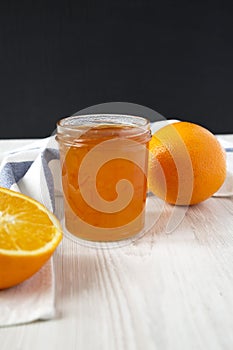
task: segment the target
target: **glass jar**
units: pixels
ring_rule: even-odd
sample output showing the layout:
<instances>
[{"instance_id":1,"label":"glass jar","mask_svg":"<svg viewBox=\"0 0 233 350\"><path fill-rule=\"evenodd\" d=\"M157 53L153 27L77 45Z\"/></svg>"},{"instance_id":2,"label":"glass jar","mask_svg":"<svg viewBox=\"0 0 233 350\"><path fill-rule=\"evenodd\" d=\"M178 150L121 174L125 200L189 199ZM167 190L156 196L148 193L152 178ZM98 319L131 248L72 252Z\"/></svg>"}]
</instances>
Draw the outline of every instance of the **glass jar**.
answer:
<instances>
[{"instance_id":1,"label":"glass jar","mask_svg":"<svg viewBox=\"0 0 233 350\"><path fill-rule=\"evenodd\" d=\"M125 239L136 235L143 229L145 221L145 207L147 187L148 145L151 137L150 124L147 119L137 116L100 114L68 117L60 120L57 124L57 140L59 144L62 173L62 182L64 198L65 227L74 236L85 240L99 242L110 242Z\"/></svg>"}]
</instances>

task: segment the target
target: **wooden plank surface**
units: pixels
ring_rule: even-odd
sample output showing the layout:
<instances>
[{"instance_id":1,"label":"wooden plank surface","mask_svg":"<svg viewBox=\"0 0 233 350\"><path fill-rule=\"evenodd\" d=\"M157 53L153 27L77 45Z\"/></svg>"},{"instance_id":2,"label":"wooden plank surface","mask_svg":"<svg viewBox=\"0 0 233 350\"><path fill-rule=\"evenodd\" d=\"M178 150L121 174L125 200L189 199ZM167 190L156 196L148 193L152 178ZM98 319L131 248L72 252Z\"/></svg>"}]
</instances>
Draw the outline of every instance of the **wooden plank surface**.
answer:
<instances>
[{"instance_id":1,"label":"wooden plank surface","mask_svg":"<svg viewBox=\"0 0 233 350\"><path fill-rule=\"evenodd\" d=\"M172 233L166 233L167 221L171 218L173 207L169 205L163 206L162 214L149 232L135 242L119 248L105 249L96 249L77 244L65 236L54 256L57 316L54 320L0 329L0 350L11 350L74 349L129 350L140 349L179 350L183 349L192 350L206 349L217 350L221 349L232 350L233 345L233 198L212 198L187 210L181 223ZM62 199L57 197L57 214L60 219L63 215ZM150 198L159 210L163 204L160 200Z\"/></svg>"}]
</instances>

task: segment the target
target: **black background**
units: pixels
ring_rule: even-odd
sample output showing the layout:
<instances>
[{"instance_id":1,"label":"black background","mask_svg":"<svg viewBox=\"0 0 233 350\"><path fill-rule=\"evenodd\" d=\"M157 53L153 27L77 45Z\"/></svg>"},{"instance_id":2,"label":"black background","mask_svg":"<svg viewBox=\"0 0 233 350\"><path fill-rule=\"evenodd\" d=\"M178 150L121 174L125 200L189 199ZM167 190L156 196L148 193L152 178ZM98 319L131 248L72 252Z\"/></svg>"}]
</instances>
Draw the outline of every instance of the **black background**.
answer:
<instances>
[{"instance_id":1,"label":"black background","mask_svg":"<svg viewBox=\"0 0 233 350\"><path fill-rule=\"evenodd\" d=\"M58 119L72 114L83 108L100 103L115 101L122 101L140 104L154 109L168 119L173 118L195 122L208 128L215 133L233 133L233 12L229 2L219 1L190 2L170 1L163 2L138 0L94 1L24 1L0 1L0 138L43 137L51 134Z\"/></svg>"}]
</instances>

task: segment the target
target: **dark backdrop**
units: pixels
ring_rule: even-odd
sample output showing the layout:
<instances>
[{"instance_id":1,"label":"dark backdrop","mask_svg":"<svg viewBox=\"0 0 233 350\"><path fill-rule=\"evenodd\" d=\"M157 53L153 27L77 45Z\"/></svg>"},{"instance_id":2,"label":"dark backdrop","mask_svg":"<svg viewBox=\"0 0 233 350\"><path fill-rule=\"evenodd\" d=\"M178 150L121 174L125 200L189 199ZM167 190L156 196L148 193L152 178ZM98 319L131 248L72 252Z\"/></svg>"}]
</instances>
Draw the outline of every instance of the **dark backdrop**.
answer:
<instances>
[{"instance_id":1,"label":"dark backdrop","mask_svg":"<svg viewBox=\"0 0 233 350\"><path fill-rule=\"evenodd\" d=\"M128 0L104 1L83 0L79 1L27 1L9 0L0 2L0 138L39 137L47 136L54 130L56 121L61 118L91 105L105 102L118 101L131 102L147 106L159 112L167 118L177 118L202 124L215 133L233 133L232 107L233 103L233 13L229 2L220 1L198 2Z\"/></svg>"}]
</instances>

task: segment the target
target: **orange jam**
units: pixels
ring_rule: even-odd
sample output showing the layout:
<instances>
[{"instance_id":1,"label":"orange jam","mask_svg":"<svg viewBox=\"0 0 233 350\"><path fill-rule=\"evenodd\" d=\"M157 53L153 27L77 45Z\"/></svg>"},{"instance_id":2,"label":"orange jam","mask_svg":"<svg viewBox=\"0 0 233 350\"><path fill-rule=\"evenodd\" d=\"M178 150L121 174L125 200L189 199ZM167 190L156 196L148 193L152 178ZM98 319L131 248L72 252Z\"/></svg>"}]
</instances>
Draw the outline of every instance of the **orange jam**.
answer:
<instances>
[{"instance_id":1,"label":"orange jam","mask_svg":"<svg viewBox=\"0 0 233 350\"><path fill-rule=\"evenodd\" d=\"M62 173L62 181L64 196L65 224L68 231L72 234L82 239L94 241L115 241L130 237L140 232L144 226L147 183L148 143L150 139L150 132L148 128L148 123L144 118L136 117L124 117L128 123L114 124L119 120L115 118L110 124L108 120L102 120L99 115L100 121L86 125L80 125L72 124L71 130L65 132L66 124L61 131L58 124L58 131L57 138L59 142ZM146 128L129 122L127 118L135 118L146 122ZM76 117L80 122L80 116L63 119L60 123Z\"/></svg>"}]
</instances>

